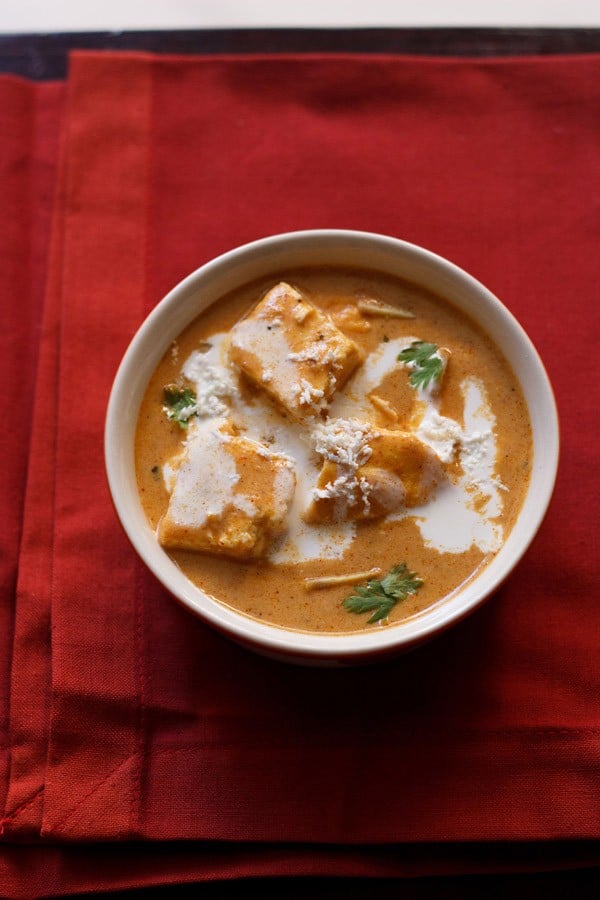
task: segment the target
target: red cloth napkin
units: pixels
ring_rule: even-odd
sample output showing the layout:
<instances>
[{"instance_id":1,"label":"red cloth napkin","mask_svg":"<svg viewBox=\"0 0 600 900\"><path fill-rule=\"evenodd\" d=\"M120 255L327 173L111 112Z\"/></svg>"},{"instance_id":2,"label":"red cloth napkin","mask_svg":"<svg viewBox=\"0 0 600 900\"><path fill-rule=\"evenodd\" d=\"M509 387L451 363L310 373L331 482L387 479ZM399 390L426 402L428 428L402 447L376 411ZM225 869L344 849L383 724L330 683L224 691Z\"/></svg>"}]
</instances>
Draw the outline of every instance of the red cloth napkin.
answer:
<instances>
[{"instance_id":1,"label":"red cloth napkin","mask_svg":"<svg viewBox=\"0 0 600 900\"><path fill-rule=\"evenodd\" d=\"M23 527L25 487L31 458L30 494L46 493L52 471L51 452L56 419L51 413L53 389L44 383L49 362L37 354L41 334L44 338L43 354L47 357L54 343L47 312L43 307L50 225L54 199L63 86L55 83L34 85L16 77L0 79L0 190L2 197L0 223L0 309L3 351L0 357L4 426L0 435L4 487L0 494L1 660L2 744L0 754L0 779L2 802L9 815L18 810L24 823L33 814L38 835L41 818L35 814L47 744L42 722L45 714L43 698L49 685L49 604L43 600L47 587L46 573L36 567L18 570L18 554L22 537L33 564L36 555L50 561L46 546L52 531L52 507L40 496L35 498L38 532L25 538ZM34 391L38 370L42 380L39 392L45 395L34 417ZM18 578L32 589L36 596L16 591Z\"/></svg>"},{"instance_id":2,"label":"red cloth napkin","mask_svg":"<svg viewBox=\"0 0 600 900\"><path fill-rule=\"evenodd\" d=\"M72 59L34 411L16 606L8 572L6 627L15 622L13 665L4 669L8 756L3 840L40 839L60 855L70 843L126 840L235 842L224 866L229 876L243 873L244 847L253 848L255 871L321 871L353 873L365 853L370 875L391 872L380 845L438 846L423 859L423 871L435 871L438 847L463 842L600 840L600 750L598 560L595 520L598 381L594 374L598 313L597 229L592 200L598 189L598 57L484 60L359 56L165 58L130 54L76 54ZM389 664L343 671L297 669L260 658L222 639L171 600L135 558L113 514L103 474L102 429L108 391L121 355L144 315L177 280L217 253L268 233L314 227L348 227L392 234L440 252L484 281L520 319L539 348L554 384L562 420L563 450L557 492L540 534L513 576L484 608L438 640ZM17 505L24 487L24 433L14 433L6 451ZM40 316L34 303L13 344L32 352L27 338ZM13 239L25 260L28 229ZM42 89L23 86L44 105ZM390 868L402 869L400 849ZM216 871L212 855L202 871Z\"/></svg>"}]
</instances>

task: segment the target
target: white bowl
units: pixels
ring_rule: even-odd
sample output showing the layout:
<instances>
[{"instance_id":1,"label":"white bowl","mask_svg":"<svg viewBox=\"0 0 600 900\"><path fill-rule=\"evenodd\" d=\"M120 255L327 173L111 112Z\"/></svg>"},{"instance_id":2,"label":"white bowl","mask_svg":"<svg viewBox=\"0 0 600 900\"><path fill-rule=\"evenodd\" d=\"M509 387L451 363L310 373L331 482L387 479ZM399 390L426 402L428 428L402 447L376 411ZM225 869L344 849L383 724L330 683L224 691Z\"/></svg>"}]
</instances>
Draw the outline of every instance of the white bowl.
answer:
<instances>
[{"instance_id":1,"label":"white bowl","mask_svg":"<svg viewBox=\"0 0 600 900\"><path fill-rule=\"evenodd\" d=\"M234 640L270 657L314 665L341 665L377 659L414 646L434 636L478 607L505 579L524 554L540 526L552 494L558 465L559 435L556 407L548 377L534 346L510 312L482 284L450 262L417 246L387 236L343 230L314 230L272 236L237 248L207 263L188 276L161 301L143 323L126 352L115 379L108 407L105 432L105 459L110 490L119 519L137 553L162 584L179 601L209 624ZM317 634L297 632L254 620L212 599L191 582L160 547L142 509L136 483L134 463L134 437L139 407L150 377L169 345L197 315L225 294L246 283L275 271L311 265L349 266L375 270L414 282L446 298L480 325L502 349L521 384L529 410L533 434L533 462L530 483L518 520L495 558L462 589L418 615L392 626L347 634Z\"/></svg>"}]
</instances>

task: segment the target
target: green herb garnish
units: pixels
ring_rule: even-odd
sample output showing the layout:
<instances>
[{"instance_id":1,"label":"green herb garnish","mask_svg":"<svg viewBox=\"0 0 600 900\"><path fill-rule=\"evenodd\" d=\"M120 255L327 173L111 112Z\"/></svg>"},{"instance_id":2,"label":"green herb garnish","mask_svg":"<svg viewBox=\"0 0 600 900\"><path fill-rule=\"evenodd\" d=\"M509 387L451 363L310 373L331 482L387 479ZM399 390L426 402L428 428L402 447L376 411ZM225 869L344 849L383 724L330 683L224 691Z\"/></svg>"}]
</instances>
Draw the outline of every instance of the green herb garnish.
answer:
<instances>
[{"instance_id":1,"label":"green herb garnish","mask_svg":"<svg viewBox=\"0 0 600 900\"><path fill-rule=\"evenodd\" d=\"M416 388L426 388L432 381L441 379L444 367L443 361L438 354L438 347L434 344L421 341L414 341L409 347L405 349L396 358L406 364L411 363L410 384Z\"/></svg>"},{"instance_id":2,"label":"green herb garnish","mask_svg":"<svg viewBox=\"0 0 600 900\"><path fill-rule=\"evenodd\" d=\"M183 429L187 429L189 420L197 411L197 398L195 393L191 389L181 387L176 384L168 384L163 389L163 396L164 402L163 409L169 420L174 421Z\"/></svg>"},{"instance_id":3,"label":"green herb garnish","mask_svg":"<svg viewBox=\"0 0 600 900\"><path fill-rule=\"evenodd\" d=\"M368 624L384 621L398 601L405 600L409 594L415 594L424 583L414 572L409 571L407 565L403 563L392 568L388 574L380 580L374 579L367 581L366 585L357 588L356 592L343 601L342 605L349 611L358 614L371 612L372 614L368 620Z\"/></svg>"}]
</instances>

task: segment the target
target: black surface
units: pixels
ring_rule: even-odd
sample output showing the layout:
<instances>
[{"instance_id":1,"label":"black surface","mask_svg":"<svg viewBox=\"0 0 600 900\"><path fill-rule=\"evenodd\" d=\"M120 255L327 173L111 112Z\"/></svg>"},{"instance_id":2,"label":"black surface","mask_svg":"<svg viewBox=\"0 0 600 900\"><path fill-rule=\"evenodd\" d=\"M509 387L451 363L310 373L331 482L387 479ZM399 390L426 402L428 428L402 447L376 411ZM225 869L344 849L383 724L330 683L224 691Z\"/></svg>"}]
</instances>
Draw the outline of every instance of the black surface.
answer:
<instances>
[{"instance_id":1,"label":"black surface","mask_svg":"<svg viewBox=\"0 0 600 900\"><path fill-rule=\"evenodd\" d=\"M488 57L492 56L576 54L600 52L600 29L570 28L393 28L327 29L298 28L294 29L221 29L178 31L140 31L52 34L0 35L0 72L10 72L38 80L61 79L66 77L69 51L76 49L98 49L149 51L168 54L194 54L322 52L399 53L415 55L466 56Z\"/></svg>"},{"instance_id":2,"label":"black surface","mask_svg":"<svg viewBox=\"0 0 600 900\"><path fill-rule=\"evenodd\" d=\"M210 882L122 891L108 895L109 900L164 900L168 895L177 900L227 900L231 898L247 900L361 900L485 900L569 900L596 900L600 895L600 872L587 869L579 871L500 876L469 876L411 879L327 878L305 878L241 879L237 881ZM82 895L71 900L86 900Z\"/></svg>"}]
</instances>

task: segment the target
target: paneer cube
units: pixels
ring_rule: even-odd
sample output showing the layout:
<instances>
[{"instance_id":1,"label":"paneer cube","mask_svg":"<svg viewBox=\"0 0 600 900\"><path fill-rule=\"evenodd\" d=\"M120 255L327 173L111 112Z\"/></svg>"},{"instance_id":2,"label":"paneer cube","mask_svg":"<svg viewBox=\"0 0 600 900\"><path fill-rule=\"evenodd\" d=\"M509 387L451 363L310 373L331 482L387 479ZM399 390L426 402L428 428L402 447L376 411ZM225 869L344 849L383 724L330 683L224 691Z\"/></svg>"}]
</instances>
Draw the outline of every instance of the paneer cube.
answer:
<instances>
[{"instance_id":1,"label":"paneer cube","mask_svg":"<svg viewBox=\"0 0 600 900\"><path fill-rule=\"evenodd\" d=\"M342 387L363 358L361 351L355 342L348 338L336 327L331 318L306 300L299 291L283 281L271 289L248 315L232 328L229 356L253 383L265 391L296 420L301 421L322 411L338 388Z\"/></svg>"},{"instance_id":2,"label":"paneer cube","mask_svg":"<svg viewBox=\"0 0 600 900\"><path fill-rule=\"evenodd\" d=\"M292 463L285 455L275 453L256 441L235 434L229 426L220 427L213 422L199 427L187 443L184 453L172 461L169 470L172 489L168 508L158 527L159 542L167 549L199 551L242 559L258 558L264 555L271 540L285 529L285 518L295 490L295 476Z\"/></svg>"},{"instance_id":3,"label":"paneer cube","mask_svg":"<svg viewBox=\"0 0 600 900\"><path fill-rule=\"evenodd\" d=\"M304 515L307 522L317 524L382 517L402 507L412 507L425 503L444 474L442 465L434 451L412 434L401 431L368 428L351 420L337 420L324 428L330 430L325 443L317 444L317 451L321 448L324 461L311 501ZM336 428L338 428L340 452L335 452ZM353 445L347 436L353 427L355 438ZM357 425L363 430L357 444ZM352 444L352 453L346 449Z\"/></svg>"}]
</instances>

